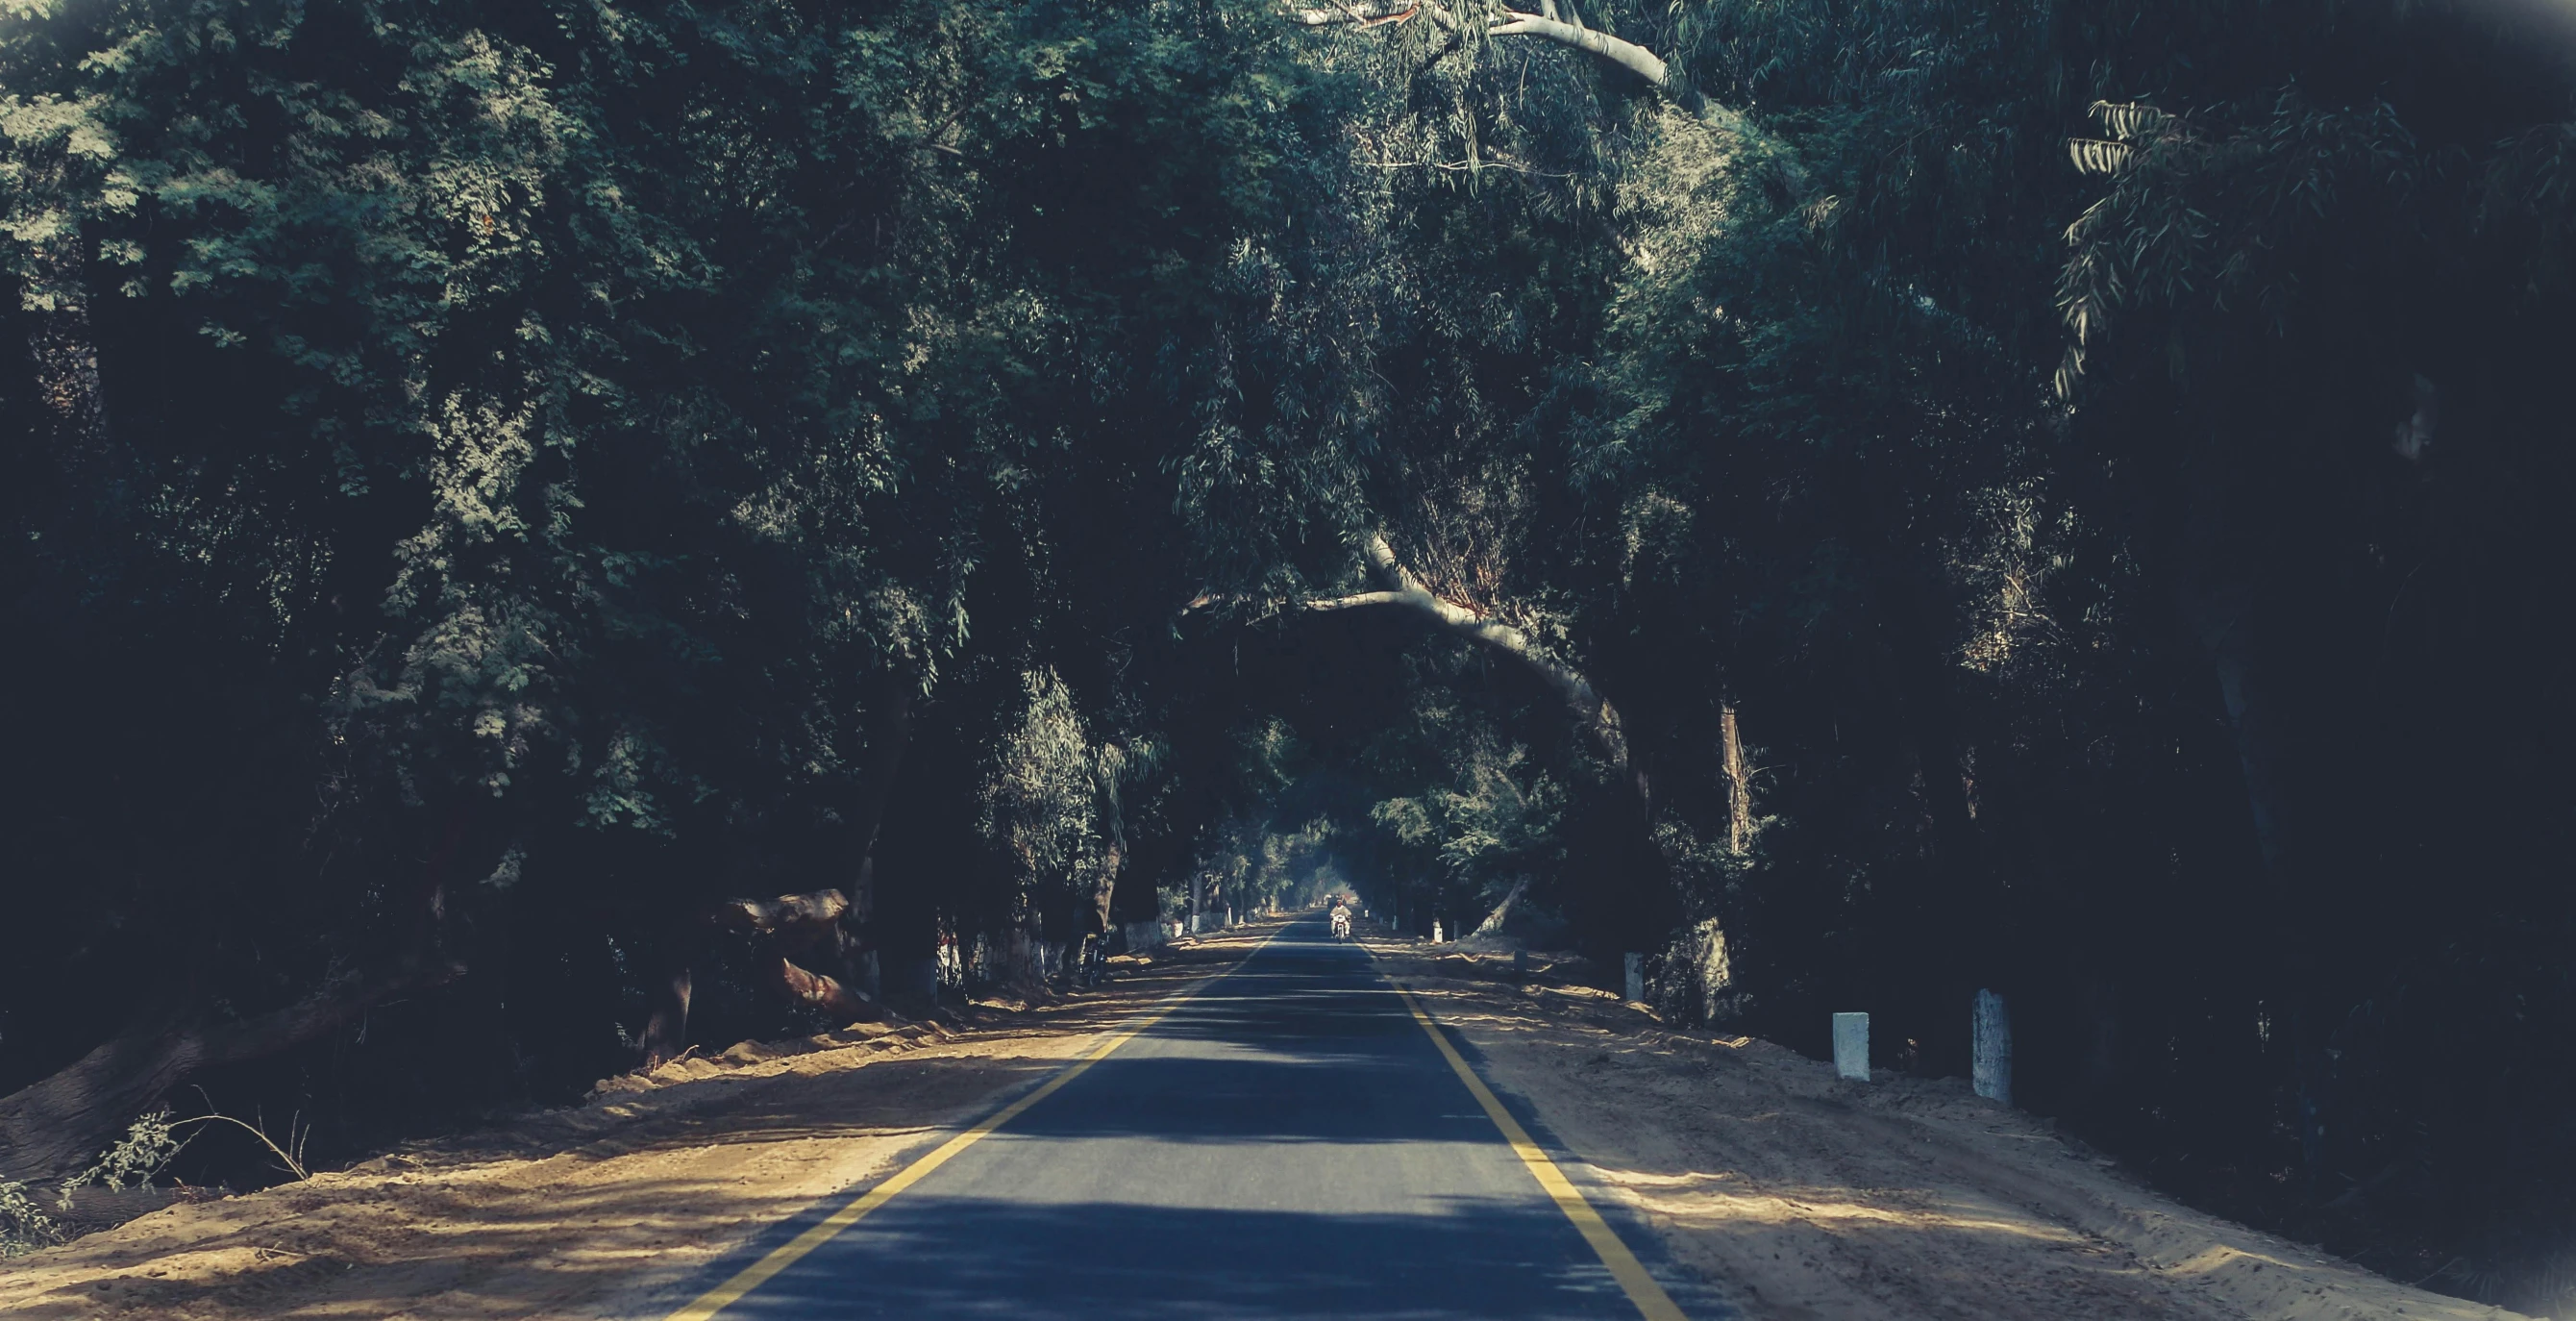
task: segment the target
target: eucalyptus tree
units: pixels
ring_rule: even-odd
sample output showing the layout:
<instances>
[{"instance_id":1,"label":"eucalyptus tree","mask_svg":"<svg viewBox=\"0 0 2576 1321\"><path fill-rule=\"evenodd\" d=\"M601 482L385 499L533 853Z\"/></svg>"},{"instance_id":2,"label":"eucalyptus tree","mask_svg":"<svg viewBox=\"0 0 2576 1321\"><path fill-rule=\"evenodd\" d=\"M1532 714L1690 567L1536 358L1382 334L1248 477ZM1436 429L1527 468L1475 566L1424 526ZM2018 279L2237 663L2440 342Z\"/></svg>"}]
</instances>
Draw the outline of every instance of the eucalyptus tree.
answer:
<instances>
[{"instance_id":1,"label":"eucalyptus tree","mask_svg":"<svg viewBox=\"0 0 2576 1321\"><path fill-rule=\"evenodd\" d=\"M2458 3L22 5L0 21L1 546L18 691L1 800L21 871L0 1023L0 1177L60 1167L180 1075L306 1041L379 1089L469 1107L464 1085L406 1089L404 1051L483 1050L454 1075L559 1095L707 1034L865 1011L873 961L911 988L942 931L1067 946L1221 874L1238 899L1329 862L1373 899L1482 917L1509 895L1599 953L1659 947L1667 1008L1732 1015L1792 1040L1869 1006L1929 1071L1958 1063L1966 992L2022 997L2021 1096L2327 1232L2405 1221L2410 1239L2492 1259L2513 1215L2559 1223L2546 1189L2478 1208L2564 1121L2535 1045L2576 1016L2539 883L2569 828L2557 403L2564 354L2568 35L2542 14Z\"/></svg>"},{"instance_id":2,"label":"eucalyptus tree","mask_svg":"<svg viewBox=\"0 0 2576 1321\"><path fill-rule=\"evenodd\" d=\"M2389 1062L2396 1024L2503 984L2553 1022L2563 1003L2529 940L2561 919L2530 887L2564 831L2557 769L2530 760L2561 721L2544 601L2561 582L2540 492L2563 490L2543 358L2560 350L2567 33L2542 11L2478 5L1999 6L1893 0L1621 10L1290 6L1282 22L1330 30L1323 59L1385 61L1390 95L1358 140L1392 175L1385 271L1427 271L1467 332L1445 342L1387 318L1382 338L1399 391L1339 536L1349 550L1271 600L1407 610L1451 630L1501 626L1614 702L1686 912L1726 917L1760 1022L1795 1036L1832 1000L1873 1003L1940 1068L1964 1050L1965 991L1998 982L2036 1001L2030 1095L2152 1150L2224 1150L2244 1168L2300 1167L2321 1202L2339 1171L2381 1190L2435 1163L2482 1188L2493 1152L2407 1134L2406 1123L2551 1137L2546 1116L2432 1098ZM1541 235L1562 357L1514 356L1511 245ZM2442 923L2414 921L2427 876L2462 876ZM2378 1192L2336 1201L2357 1224L2410 1218ZM2492 1069L2547 1069L2483 1035Z\"/></svg>"},{"instance_id":3,"label":"eucalyptus tree","mask_svg":"<svg viewBox=\"0 0 2576 1321\"><path fill-rule=\"evenodd\" d=\"M18 1015L65 983L98 993L8 1032L5 1176L58 1170L186 1071L323 1037L403 988L462 977L442 999L540 1040L545 1088L614 1068L648 989L664 1039L755 970L822 1009L845 1005L860 961L807 969L768 946L709 981L708 922L735 912L773 941L826 907L862 953L877 941L874 857L909 737L975 639L1031 641L998 619L970 628L970 584L1000 575L1080 612L1112 547L1156 545L1086 511L1076 438L1113 441L1106 473L1155 473L1154 420L1189 419L1206 364L1176 359L1235 234L1267 205L1273 127L1302 114L1299 85L1226 38L1226 10L694 7L176 5L141 3L13 10L0 33L8 255L27 372L11 377L11 589L28 685L59 700L12 713L23 856L62 881L15 895L19 928L56 937L10 963ZM777 921L719 899L831 891ZM111 947L157 975L102 978ZM135 829L101 831L102 808L130 802Z\"/></svg>"},{"instance_id":4,"label":"eucalyptus tree","mask_svg":"<svg viewBox=\"0 0 2576 1321\"><path fill-rule=\"evenodd\" d=\"M2290 1059L2307 1188L2359 1222L2437 1226L2487 1260L2531 1250L2530 1226L2568 1214L2562 1200L2532 1190L2527 1220L2499 1215L2470 1190L2511 1178L2505 1147L2556 1141L2564 1119L2509 1101L2555 1070L2517 1045L2530 1024L2568 1021L2562 962L2532 941L2569 920L2548 874L2568 832L2564 766L2538 749L2567 723L2560 626L2532 606L2569 588L2551 494L2568 489L2564 418L2551 377L2568 312L2565 114L2576 65L2576 30L2548 6L2360 6L2318 37L2285 13L2231 29L2229 60L2201 62L2226 14L2193 8L2167 17L2132 82L2105 95L2072 154L2094 185L2071 229L2059 300L2071 341L2060 378L2098 452L2134 476L2137 517L2152 528L2179 619L2216 673L2279 936L2265 1011ZM2418 1089L2394 1061L2435 1040L2422 1064L2527 1080L2482 1100ZM2476 1027L2421 1034L2453 1016Z\"/></svg>"}]
</instances>

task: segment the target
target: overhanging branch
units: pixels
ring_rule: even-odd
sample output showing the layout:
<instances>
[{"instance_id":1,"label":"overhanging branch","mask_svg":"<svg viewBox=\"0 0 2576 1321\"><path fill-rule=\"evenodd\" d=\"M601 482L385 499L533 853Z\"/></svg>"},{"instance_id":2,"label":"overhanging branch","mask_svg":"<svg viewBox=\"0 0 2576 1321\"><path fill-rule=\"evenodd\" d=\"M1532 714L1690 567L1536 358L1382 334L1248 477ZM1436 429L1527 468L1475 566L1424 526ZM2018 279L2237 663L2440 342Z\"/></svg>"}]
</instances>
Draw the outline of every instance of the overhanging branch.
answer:
<instances>
[{"instance_id":1,"label":"overhanging branch","mask_svg":"<svg viewBox=\"0 0 2576 1321\"><path fill-rule=\"evenodd\" d=\"M1551 3L1539 14L1526 13L1495 5L1485 11L1487 37L1528 36L1582 51L1635 73L1715 133L1750 142L1763 142L1767 155L1795 193L1805 192L1805 174L1783 145L1761 133L1741 111L1706 100L1653 51L1637 43L1558 17ZM1364 9L1357 6L1305 7L1290 3L1283 7L1291 20L1303 26L1366 28L1401 22L1420 15L1446 31L1458 32L1462 24L1456 11L1423 0L1400 9Z\"/></svg>"},{"instance_id":2,"label":"overhanging branch","mask_svg":"<svg viewBox=\"0 0 2576 1321\"><path fill-rule=\"evenodd\" d=\"M1531 634L1480 611L1439 596L1398 559L1383 533L1371 533L1360 547L1371 571L1385 586L1379 589L1290 603L1286 608L1307 614L1374 608L1400 609L1421 616L1441 628L1506 656L1547 685L1564 702L1581 736L1636 792L1642 805L1650 797L1646 779L1632 764L1620 714L1580 670L1554 657ZM1227 602L1228 598L1203 592L1183 607L1183 614Z\"/></svg>"},{"instance_id":3,"label":"overhanging branch","mask_svg":"<svg viewBox=\"0 0 2576 1321\"><path fill-rule=\"evenodd\" d=\"M1403 565L1382 533L1372 533L1361 547L1373 570L1390 588L1316 603L1309 608L1342 609L1375 605L1399 607L1425 616L1446 630L1468 638L1513 659L1548 685L1566 704L1584 738L1622 776L1634 780L1642 798L1644 782L1634 774L1619 714L1581 671L1553 657L1528 633L1476 610L1440 597Z\"/></svg>"}]
</instances>

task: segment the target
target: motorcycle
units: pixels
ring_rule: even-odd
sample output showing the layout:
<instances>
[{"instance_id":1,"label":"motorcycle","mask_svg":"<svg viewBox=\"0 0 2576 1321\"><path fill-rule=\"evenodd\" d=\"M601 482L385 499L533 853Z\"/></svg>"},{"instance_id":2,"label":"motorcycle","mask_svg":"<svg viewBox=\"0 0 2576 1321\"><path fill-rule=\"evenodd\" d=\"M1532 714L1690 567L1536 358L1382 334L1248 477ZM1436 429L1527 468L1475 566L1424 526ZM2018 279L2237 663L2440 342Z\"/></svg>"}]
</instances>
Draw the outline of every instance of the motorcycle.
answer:
<instances>
[{"instance_id":1,"label":"motorcycle","mask_svg":"<svg viewBox=\"0 0 2576 1321\"><path fill-rule=\"evenodd\" d=\"M1349 914L1346 910L1335 910L1331 916L1331 929L1334 940L1348 940L1351 935L1351 922Z\"/></svg>"}]
</instances>

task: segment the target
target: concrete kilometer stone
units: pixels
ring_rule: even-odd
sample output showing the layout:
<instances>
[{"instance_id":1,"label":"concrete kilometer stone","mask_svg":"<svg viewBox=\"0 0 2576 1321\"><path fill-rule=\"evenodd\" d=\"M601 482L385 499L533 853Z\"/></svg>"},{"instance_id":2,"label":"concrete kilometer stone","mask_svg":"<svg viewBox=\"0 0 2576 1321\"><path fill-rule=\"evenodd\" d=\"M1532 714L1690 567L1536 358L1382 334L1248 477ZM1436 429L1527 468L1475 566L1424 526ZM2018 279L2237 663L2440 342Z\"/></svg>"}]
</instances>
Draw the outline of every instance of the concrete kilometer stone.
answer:
<instances>
[{"instance_id":1,"label":"concrete kilometer stone","mask_svg":"<svg viewBox=\"0 0 2576 1321\"><path fill-rule=\"evenodd\" d=\"M1972 1017L1972 1083L1976 1095L2008 1105L2012 1103L2012 1050L2008 1009L2004 997L1991 989L1981 989L1976 995Z\"/></svg>"},{"instance_id":2,"label":"concrete kilometer stone","mask_svg":"<svg viewBox=\"0 0 2576 1321\"><path fill-rule=\"evenodd\" d=\"M1866 1012L1838 1012L1832 1015L1832 1035L1837 1073L1841 1078L1865 1082L1870 1080L1869 1017Z\"/></svg>"}]
</instances>

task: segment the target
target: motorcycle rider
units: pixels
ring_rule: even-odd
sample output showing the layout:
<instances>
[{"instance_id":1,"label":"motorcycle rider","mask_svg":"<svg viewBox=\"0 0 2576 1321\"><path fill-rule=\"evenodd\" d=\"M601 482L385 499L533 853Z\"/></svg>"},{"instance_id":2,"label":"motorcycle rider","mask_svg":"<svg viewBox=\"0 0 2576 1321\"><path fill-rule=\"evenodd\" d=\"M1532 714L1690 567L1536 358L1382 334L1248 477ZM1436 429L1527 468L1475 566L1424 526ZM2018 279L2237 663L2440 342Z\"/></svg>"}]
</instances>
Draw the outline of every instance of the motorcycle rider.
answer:
<instances>
[{"instance_id":1,"label":"motorcycle rider","mask_svg":"<svg viewBox=\"0 0 2576 1321\"><path fill-rule=\"evenodd\" d=\"M1338 940L1347 939L1351 936L1351 912L1347 897L1337 895L1330 915L1331 927L1334 938Z\"/></svg>"}]
</instances>

